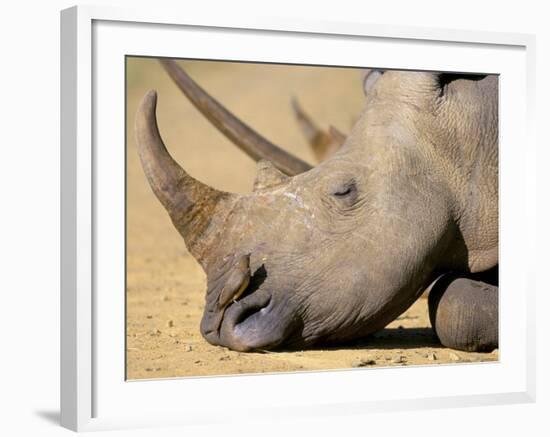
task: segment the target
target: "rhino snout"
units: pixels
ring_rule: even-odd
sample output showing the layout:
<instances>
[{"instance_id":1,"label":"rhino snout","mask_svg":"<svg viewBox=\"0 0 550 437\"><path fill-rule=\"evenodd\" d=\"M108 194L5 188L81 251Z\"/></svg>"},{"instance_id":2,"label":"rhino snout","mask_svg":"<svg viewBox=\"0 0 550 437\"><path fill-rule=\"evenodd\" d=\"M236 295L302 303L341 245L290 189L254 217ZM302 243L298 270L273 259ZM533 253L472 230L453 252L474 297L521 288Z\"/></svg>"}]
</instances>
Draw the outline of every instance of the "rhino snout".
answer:
<instances>
[{"instance_id":1,"label":"rhino snout","mask_svg":"<svg viewBox=\"0 0 550 437\"><path fill-rule=\"evenodd\" d=\"M267 291L258 291L244 299L236 302L227 309L220 331L220 340L221 344L232 349L240 351L248 351L260 348L276 347L282 340L277 332L277 321L273 319L273 304L272 297Z\"/></svg>"}]
</instances>

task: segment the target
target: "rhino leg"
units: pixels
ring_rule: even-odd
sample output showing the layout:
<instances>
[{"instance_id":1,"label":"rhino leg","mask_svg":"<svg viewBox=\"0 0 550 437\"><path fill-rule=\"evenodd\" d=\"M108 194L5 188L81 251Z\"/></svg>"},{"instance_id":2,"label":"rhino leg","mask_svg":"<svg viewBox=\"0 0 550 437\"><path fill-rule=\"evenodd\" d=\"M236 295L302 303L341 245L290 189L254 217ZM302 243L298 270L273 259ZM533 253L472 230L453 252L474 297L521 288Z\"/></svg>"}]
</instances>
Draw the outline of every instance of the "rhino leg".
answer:
<instances>
[{"instance_id":1,"label":"rhino leg","mask_svg":"<svg viewBox=\"0 0 550 437\"><path fill-rule=\"evenodd\" d=\"M429 307L430 322L436 334L443 345L455 349L473 352L491 351L498 347L498 286L474 279L450 275L446 275L437 280L430 292L428 301Z\"/></svg>"}]
</instances>

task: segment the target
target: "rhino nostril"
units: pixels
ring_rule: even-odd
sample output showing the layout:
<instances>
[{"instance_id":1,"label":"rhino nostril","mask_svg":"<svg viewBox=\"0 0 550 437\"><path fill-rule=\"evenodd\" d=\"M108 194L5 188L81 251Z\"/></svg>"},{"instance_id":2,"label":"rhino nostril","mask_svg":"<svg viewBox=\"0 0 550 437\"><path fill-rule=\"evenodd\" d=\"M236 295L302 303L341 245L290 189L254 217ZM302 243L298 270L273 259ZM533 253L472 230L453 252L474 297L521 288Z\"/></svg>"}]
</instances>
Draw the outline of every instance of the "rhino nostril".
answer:
<instances>
[{"instance_id":1,"label":"rhino nostril","mask_svg":"<svg viewBox=\"0 0 550 437\"><path fill-rule=\"evenodd\" d=\"M266 301L262 301L257 303L258 304L248 306L244 308L242 312L239 313L235 319L234 325L237 325L243 322L247 319L258 313L260 313L266 309L270 305L271 301L271 296L269 296Z\"/></svg>"}]
</instances>

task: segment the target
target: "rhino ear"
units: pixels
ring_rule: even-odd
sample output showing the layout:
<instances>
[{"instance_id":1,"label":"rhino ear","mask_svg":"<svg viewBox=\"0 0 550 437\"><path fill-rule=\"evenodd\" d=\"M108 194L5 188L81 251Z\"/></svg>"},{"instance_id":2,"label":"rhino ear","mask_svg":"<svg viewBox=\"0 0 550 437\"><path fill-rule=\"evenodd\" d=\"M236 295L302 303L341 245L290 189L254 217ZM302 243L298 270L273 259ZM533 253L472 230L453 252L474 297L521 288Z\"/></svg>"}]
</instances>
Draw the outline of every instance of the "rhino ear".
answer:
<instances>
[{"instance_id":1,"label":"rhino ear","mask_svg":"<svg viewBox=\"0 0 550 437\"><path fill-rule=\"evenodd\" d=\"M446 86L457 80L461 80L478 81L483 79L488 76L485 74L477 74L471 73L473 74L463 73L451 73L442 72L438 73L433 73L439 87L444 90Z\"/></svg>"},{"instance_id":2,"label":"rhino ear","mask_svg":"<svg viewBox=\"0 0 550 437\"><path fill-rule=\"evenodd\" d=\"M363 91L365 95L369 92L380 77L384 74L384 70L376 69L367 69L362 72Z\"/></svg>"},{"instance_id":3,"label":"rhino ear","mask_svg":"<svg viewBox=\"0 0 550 437\"><path fill-rule=\"evenodd\" d=\"M257 166L257 172L253 187L254 192L268 188L277 185L284 183L290 180L290 177L286 175L277 169L270 161L262 159L258 161Z\"/></svg>"}]
</instances>

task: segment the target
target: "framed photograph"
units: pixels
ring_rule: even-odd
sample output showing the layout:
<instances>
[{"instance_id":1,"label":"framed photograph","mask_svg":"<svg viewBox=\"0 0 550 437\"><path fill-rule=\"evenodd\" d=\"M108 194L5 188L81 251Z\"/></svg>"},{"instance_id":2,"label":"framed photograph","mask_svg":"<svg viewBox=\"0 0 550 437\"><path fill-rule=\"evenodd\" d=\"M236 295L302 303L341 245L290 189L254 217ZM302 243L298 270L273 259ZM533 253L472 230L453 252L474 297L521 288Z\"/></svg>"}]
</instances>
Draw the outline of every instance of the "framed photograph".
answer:
<instances>
[{"instance_id":1,"label":"framed photograph","mask_svg":"<svg viewBox=\"0 0 550 437\"><path fill-rule=\"evenodd\" d=\"M61 424L74 430L232 422L245 410L258 421L279 417L525 402L534 400L534 312L531 249L535 241L534 146L532 135L534 36L383 26L373 24L245 19L77 6L61 13L62 131Z\"/></svg>"}]
</instances>

